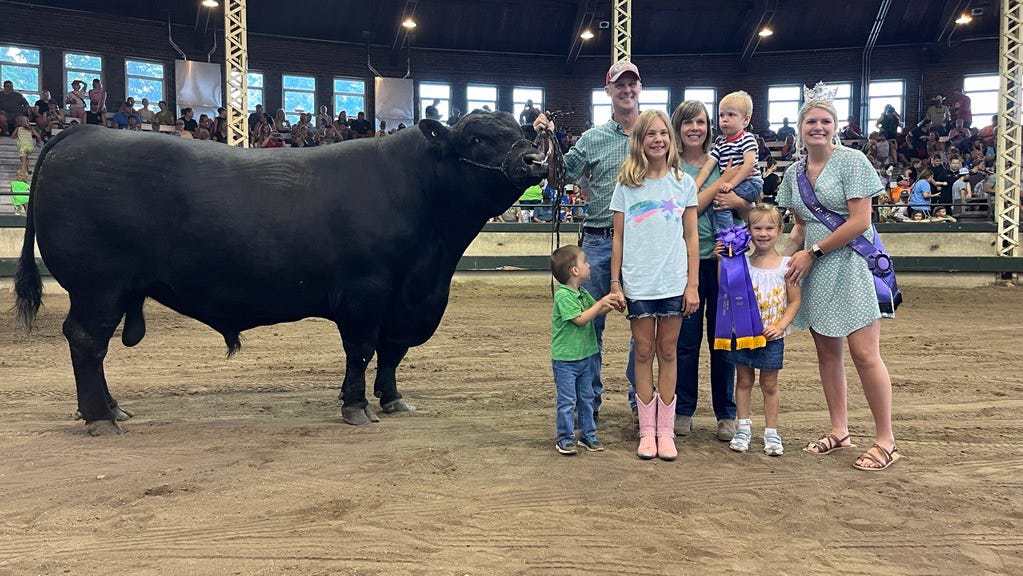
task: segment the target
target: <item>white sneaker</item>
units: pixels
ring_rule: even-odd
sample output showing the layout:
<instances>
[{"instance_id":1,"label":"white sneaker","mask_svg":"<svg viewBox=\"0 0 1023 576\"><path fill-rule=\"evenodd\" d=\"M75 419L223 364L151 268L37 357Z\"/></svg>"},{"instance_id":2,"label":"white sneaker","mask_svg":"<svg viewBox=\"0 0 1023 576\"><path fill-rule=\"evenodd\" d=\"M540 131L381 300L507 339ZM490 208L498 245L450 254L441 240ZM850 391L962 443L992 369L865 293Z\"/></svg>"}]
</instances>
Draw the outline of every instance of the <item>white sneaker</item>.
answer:
<instances>
[{"instance_id":1,"label":"white sneaker","mask_svg":"<svg viewBox=\"0 0 1023 576\"><path fill-rule=\"evenodd\" d=\"M751 428L741 427L740 425L736 430L729 444L730 449L737 452L744 453L748 451L752 437Z\"/></svg>"},{"instance_id":2,"label":"white sneaker","mask_svg":"<svg viewBox=\"0 0 1023 576\"><path fill-rule=\"evenodd\" d=\"M764 437L764 453L770 456L783 456L784 450L781 436L777 432L776 430L765 430Z\"/></svg>"}]
</instances>

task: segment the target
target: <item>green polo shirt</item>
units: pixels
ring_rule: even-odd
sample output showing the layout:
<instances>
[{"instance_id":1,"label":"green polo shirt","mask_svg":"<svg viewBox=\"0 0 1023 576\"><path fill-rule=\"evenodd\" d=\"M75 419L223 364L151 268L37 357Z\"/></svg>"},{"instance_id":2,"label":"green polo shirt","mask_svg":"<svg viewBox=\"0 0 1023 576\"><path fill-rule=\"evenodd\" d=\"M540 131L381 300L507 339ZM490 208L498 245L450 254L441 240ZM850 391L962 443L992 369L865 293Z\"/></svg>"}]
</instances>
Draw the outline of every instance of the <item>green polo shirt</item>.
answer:
<instances>
[{"instance_id":1,"label":"green polo shirt","mask_svg":"<svg viewBox=\"0 0 1023 576\"><path fill-rule=\"evenodd\" d=\"M552 315L551 360L568 361L578 361L592 356L599 351L592 321L580 327L571 321L595 304L595 299L582 287L577 291L565 285L559 285L554 295Z\"/></svg>"},{"instance_id":2,"label":"green polo shirt","mask_svg":"<svg viewBox=\"0 0 1023 576\"><path fill-rule=\"evenodd\" d=\"M583 174L587 175L589 183L589 195L584 226L605 228L612 226L612 215L609 207L619 171L627 155L629 138L619 123L612 119L606 123L587 130L564 156L567 182L577 181Z\"/></svg>"}]
</instances>

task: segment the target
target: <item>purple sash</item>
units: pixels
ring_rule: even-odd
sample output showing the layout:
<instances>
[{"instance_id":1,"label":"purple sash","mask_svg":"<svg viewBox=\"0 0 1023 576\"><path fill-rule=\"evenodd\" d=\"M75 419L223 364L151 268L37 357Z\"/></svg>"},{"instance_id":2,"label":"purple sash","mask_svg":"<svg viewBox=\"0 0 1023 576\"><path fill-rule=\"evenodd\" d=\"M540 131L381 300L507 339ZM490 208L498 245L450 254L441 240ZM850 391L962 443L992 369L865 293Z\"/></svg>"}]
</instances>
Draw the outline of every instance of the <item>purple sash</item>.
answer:
<instances>
[{"instance_id":1,"label":"purple sash","mask_svg":"<svg viewBox=\"0 0 1023 576\"><path fill-rule=\"evenodd\" d=\"M881 314L883 318L894 318L895 312L902 301L902 294L898 287L891 258L886 252L877 230L873 228L873 243L860 234L847 245L865 259L874 279L875 290ZM806 174L805 161L800 161L797 170L797 182L801 198L809 210L832 232L847 221L844 217L824 207L817 198L814 190Z\"/></svg>"},{"instance_id":2,"label":"purple sash","mask_svg":"<svg viewBox=\"0 0 1023 576\"><path fill-rule=\"evenodd\" d=\"M735 349L753 349L767 346L758 304L752 286L745 255L750 239L749 231L740 225L719 232L716 239L724 244L724 252L720 258L715 337L713 346L715 350L731 350L733 337L735 341Z\"/></svg>"}]
</instances>

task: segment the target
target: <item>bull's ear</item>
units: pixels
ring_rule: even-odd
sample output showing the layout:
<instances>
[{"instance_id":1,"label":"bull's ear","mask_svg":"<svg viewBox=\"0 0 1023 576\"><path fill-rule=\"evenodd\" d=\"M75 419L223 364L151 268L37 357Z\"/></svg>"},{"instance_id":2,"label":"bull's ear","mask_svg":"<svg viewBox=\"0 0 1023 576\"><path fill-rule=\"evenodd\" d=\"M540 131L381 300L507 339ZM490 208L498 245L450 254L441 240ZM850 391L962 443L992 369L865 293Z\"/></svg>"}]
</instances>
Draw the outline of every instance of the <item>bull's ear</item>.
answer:
<instances>
[{"instance_id":1,"label":"bull's ear","mask_svg":"<svg viewBox=\"0 0 1023 576\"><path fill-rule=\"evenodd\" d=\"M447 143L449 134L449 129L437 121L430 119L421 119L418 125L419 128L431 144L437 146L442 146Z\"/></svg>"}]
</instances>

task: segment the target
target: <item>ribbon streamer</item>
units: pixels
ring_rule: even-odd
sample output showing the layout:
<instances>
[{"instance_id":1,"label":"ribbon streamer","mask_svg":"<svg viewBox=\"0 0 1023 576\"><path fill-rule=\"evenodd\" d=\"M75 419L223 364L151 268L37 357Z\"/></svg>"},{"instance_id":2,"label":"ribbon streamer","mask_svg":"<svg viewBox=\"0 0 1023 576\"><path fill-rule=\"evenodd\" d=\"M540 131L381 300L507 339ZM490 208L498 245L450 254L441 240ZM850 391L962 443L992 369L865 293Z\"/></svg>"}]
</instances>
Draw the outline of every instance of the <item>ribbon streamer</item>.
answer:
<instances>
[{"instance_id":1,"label":"ribbon streamer","mask_svg":"<svg viewBox=\"0 0 1023 576\"><path fill-rule=\"evenodd\" d=\"M732 342L735 341L735 349L754 349L766 346L766 340L759 308L752 285L745 255L750 239L749 231L743 226L735 226L719 233L717 239L725 246L720 260L719 275L719 285L714 346L714 350L732 350Z\"/></svg>"}]
</instances>

